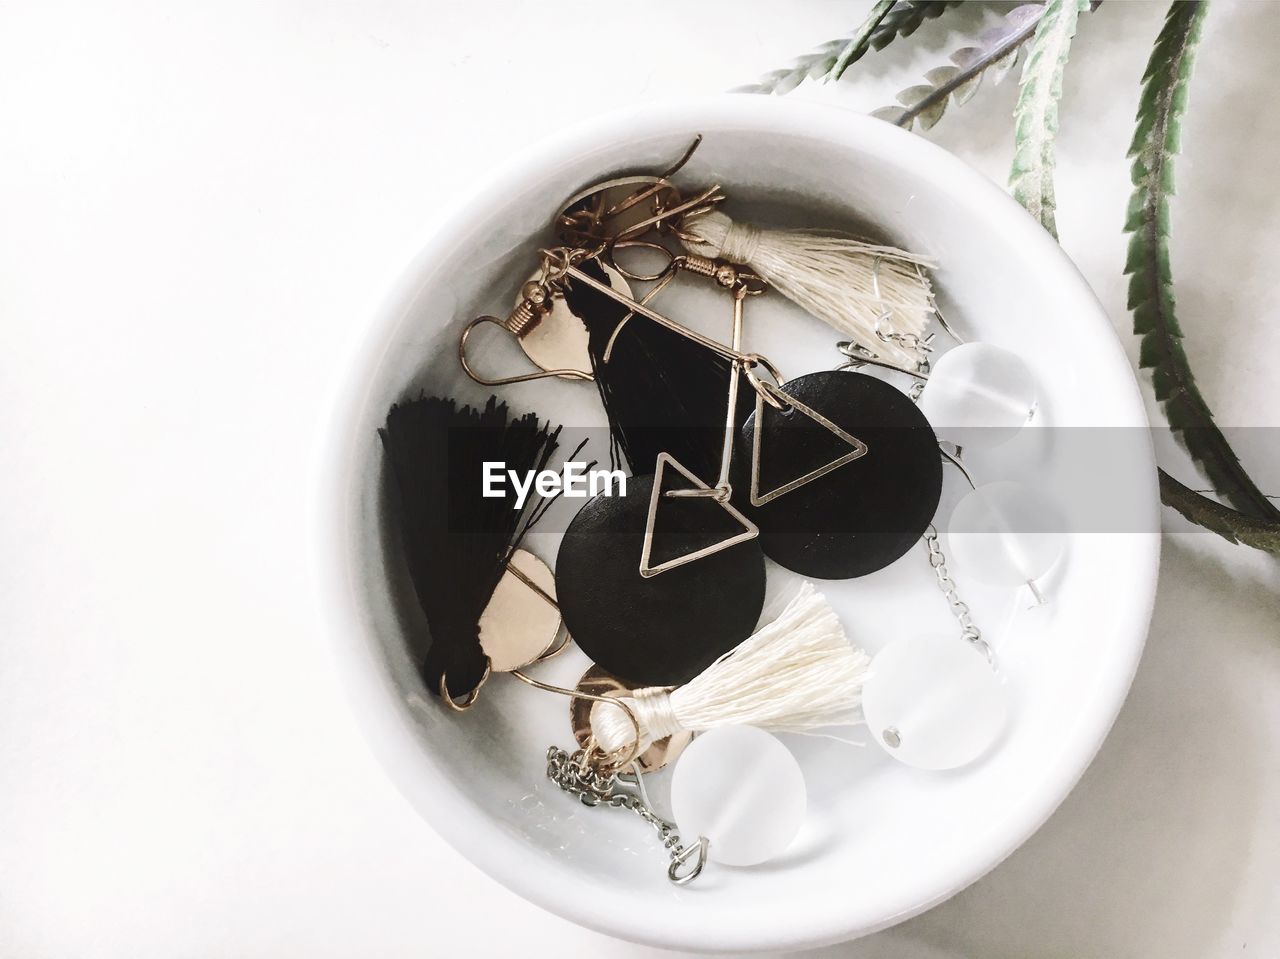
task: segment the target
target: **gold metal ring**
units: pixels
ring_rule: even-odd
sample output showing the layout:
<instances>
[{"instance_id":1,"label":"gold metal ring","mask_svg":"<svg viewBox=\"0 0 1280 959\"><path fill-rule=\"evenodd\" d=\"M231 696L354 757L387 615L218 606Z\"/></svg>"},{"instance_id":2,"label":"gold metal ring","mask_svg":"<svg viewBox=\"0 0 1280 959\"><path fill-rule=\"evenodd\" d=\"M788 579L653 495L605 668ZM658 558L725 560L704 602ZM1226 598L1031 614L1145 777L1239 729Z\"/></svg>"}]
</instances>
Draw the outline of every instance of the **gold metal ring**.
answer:
<instances>
[{"instance_id":1,"label":"gold metal ring","mask_svg":"<svg viewBox=\"0 0 1280 959\"><path fill-rule=\"evenodd\" d=\"M454 700L448 691L447 682L447 674L442 672L439 685L439 691L442 701L452 710L456 712L463 712L475 705L480 689L489 678L492 672L490 659L486 656L484 672L474 688L461 700Z\"/></svg>"},{"instance_id":2,"label":"gold metal ring","mask_svg":"<svg viewBox=\"0 0 1280 959\"><path fill-rule=\"evenodd\" d=\"M786 382L778 370L765 356L755 353L746 355L742 363L743 370L751 385L762 398L776 409L782 410L790 406L780 388ZM753 368L758 365L764 367L776 383L770 383L761 379L755 373Z\"/></svg>"},{"instance_id":3,"label":"gold metal ring","mask_svg":"<svg viewBox=\"0 0 1280 959\"><path fill-rule=\"evenodd\" d=\"M658 281L666 275L681 258L672 253L667 247L654 241L642 240L623 240L612 244L613 255L611 259L612 265L625 279L641 282L651 282ZM647 274L629 270L619 263L617 256L617 250L647 249L661 254L666 257L666 262L662 269L654 273Z\"/></svg>"}]
</instances>

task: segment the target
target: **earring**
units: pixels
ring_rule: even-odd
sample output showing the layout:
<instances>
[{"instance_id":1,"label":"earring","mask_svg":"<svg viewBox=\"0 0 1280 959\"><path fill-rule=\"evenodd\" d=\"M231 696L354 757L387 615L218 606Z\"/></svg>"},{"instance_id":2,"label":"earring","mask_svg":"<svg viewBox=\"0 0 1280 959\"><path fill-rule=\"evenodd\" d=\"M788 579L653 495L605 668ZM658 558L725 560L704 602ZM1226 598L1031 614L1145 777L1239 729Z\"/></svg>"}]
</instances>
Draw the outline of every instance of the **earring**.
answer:
<instances>
[{"instance_id":1,"label":"earring","mask_svg":"<svg viewBox=\"0 0 1280 959\"><path fill-rule=\"evenodd\" d=\"M705 397L668 407L661 422L697 425L696 430L677 430L661 437L662 445L634 452L647 414L642 407L648 396L689 397L694 384L714 383L721 391L744 374L756 391L755 411L745 419L731 411L729 421L742 427L738 450L751 449L731 459L732 483L724 476L717 488L738 490L736 503L745 522L759 528L764 554L797 573L816 578L848 578L874 572L899 558L918 540L935 514L941 493L941 469L935 433L910 399L883 381L822 371L786 382L763 356L741 353L737 342L730 350L678 325L573 265L566 267L570 304L588 325L607 317L601 334L612 354L593 346L593 369L611 420L611 432L629 450L632 467L647 468L648 456L680 446L675 458L707 476L712 449L705 437L714 435L705 412L714 407ZM627 376L625 365L611 371L622 336L659 338L657 327L669 332L671 355L688 355L688 364L669 389L654 389L655 372L681 368L646 351L640 372ZM753 275L743 276L727 265L703 260L694 267L735 290L735 299L764 290ZM922 350L918 337L879 329L882 340ZM872 294L881 297L879 255L869 269ZM769 371L775 382L764 381L754 371L757 366ZM580 283L586 302L574 300L573 285ZM616 375L624 382L617 390L607 384ZM700 362L709 371L700 376L694 372ZM635 315L655 321L637 325Z\"/></svg>"},{"instance_id":2,"label":"earring","mask_svg":"<svg viewBox=\"0 0 1280 959\"><path fill-rule=\"evenodd\" d=\"M926 270L936 265L929 257L831 232L765 229L736 221L707 204L681 216L674 231L690 252L748 267L766 283L810 313L865 347L887 355L892 362L906 364L918 362L923 356L919 345L933 313L933 292Z\"/></svg>"},{"instance_id":3,"label":"earring","mask_svg":"<svg viewBox=\"0 0 1280 959\"><path fill-rule=\"evenodd\" d=\"M1019 355L990 344L964 342L931 299L930 307L940 326L957 344L932 365L927 355L932 351L932 336L922 338L895 333L890 322L891 310L886 300L876 332L882 345L845 341L836 345L850 360L844 370L869 365L904 373L918 380L910 395L919 400L923 412L936 429L951 435L958 451L961 445L992 448L1010 439L1034 416L1038 400L1038 385L1032 372ZM916 351L915 361L906 365L887 355L897 345L909 346ZM881 296L879 260L871 274L873 294Z\"/></svg>"},{"instance_id":4,"label":"earring","mask_svg":"<svg viewBox=\"0 0 1280 959\"><path fill-rule=\"evenodd\" d=\"M994 447L1012 438L1033 416L1038 401L1036 380L1025 362L1014 353L990 344L973 342L957 345L943 354L930 370L921 398L921 409L941 433L955 437L957 444L975 448Z\"/></svg>"},{"instance_id":5,"label":"earring","mask_svg":"<svg viewBox=\"0 0 1280 959\"><path fill-rule=\"evenodd\" d=\"M775 618L684 686L628 689L589 708L589 731L600 748L612 753L632 744L638 730L637 750L647 750L654 742L728 725L748 725L773 732L807 732L827 727L853 725L860 721L861 688L870 659L864 651L850 641L833 609L812 583L803 582Z\"/></svg>"},{"instance_id":6,"label":"earring","mask_svg":"<svg viewBox=\"0 0 1280 959\"><path fill-rule=\"evenodd\" d=\"M586 333L565 302L562 294L548 283L545 264L522 288L515 306L504 320L488 314L476 317L463 328L458 342L458 358L463 371L476 383L487 386L506 385L549 378L591 380L590 357L586 347ZM484 324L496 326L513 336L527 356L540 369L536 372L504 376L488 376L475 369L468 355L468 344L475 331ZM625 280L615 273L613 280L624 287Z\"/></svg>"},{"instance_id":7,"label":"earring","mask_svg":"<svg viewBox=\"0 0 1280 959\"><path fill-rule=\"evenodd\" d=\"M961 643L936 636L912 636L894 640L872 658L862 690L862 707L866 722L876 742L903 764L931 770L953 769L979 759L1001 737L1008 720L1008 689L997 671L995 654L972 621L968 605L960 600L935 530L930 526L924 538L931 567L961 629Z\"/></svg>"},{"instance_id":8,"label":"earring","mask_svg":"<svg viewBox=\"0 0 1280 959\"><path fill-rule=\"evenodd\" d=\"M1020 356L990 344L965 342L935 307L940 326L957 344L932 365L924 358L916 367L901 367L872 354L858 344L843 342L836 345L851 361L841 369L872 365L907 374L918 380L911 393L930 422L952 437L938 446L943 458L959 470L972 490L955 507L948 527L953 551L975 577L994 584L1027 585L1038 607L1046 601L1036 581L1053 567L1065 550L1064 520L1054 505L1029 488L1016 483L1002 482L977 486L962 458L964 447L991 448L1007 441L1030 421L1037 409L1038 388L1034 375Z\"/></svg>"},{"instance_id":9,"label":"earring","mask_svg":"<svg viewBox=\"0 0 1280 959\"><path fill-rule=\"evenodd\" d=\"M637 327L655 326L682 341L682 348L714 352L730 362L716 484L710 484L665 449L656 454L653 476L631 478L626 496L596 496L581 509L565 533L557 559L561 606L566 625L579 645L598 665L626 681L650 687L685 683L746 637L756 622L763 604L765 575L757 528L733 503L729 475L736 429L741 354L682 328L643 303L630 300L586 272L570 266L571 279L641 315ZM733 342L740 344L745 291L734 294ZM705 436L685 447L692 456L705 446Z\"/></svg>"},{"instance_id":10,"label":"earring","mask_svg":"<svg viewBox=\"0 0 1280 959\"><path fill-rule=\"evenodd\" d=\"M789 569L815 579L845 579L878 571L901 557L917 542L935 514L941 496L942 472L935 433L910 398L882 380L838 371L819 371L783 381L773 371L774 383L747 372L756 393L755 409L742 428L734 484L750 492L742 511L761 528L761 545L767 556Z\"/></svg>"},{"instance_id":11,"label":"earring","mask_svg":"<svg viewBox=\"0 0 1280 959\"><path fill-rule=\"evenodd\" d=\"M544 470L558 446L560 428L541 423L535 414L509 419L507 407L492 396L483 409L458 405L449 398L425 397L392 405L380 435L397 492L394 514L414 591L425 617L427 630L410 634L409 649L428 690L454 709L468 709L493 671L508 671L554 654L560 624L550 572L537 558L518 548L521 539L543 515L545 502L517 508L513 493L487 498L482 491L483 463L497 460L523 472Z\"/></svg>"},{"instance_id":12,"label":"earring","mask_svg":"<svg viewBox=\"0 0 1280 959\"><path fill-rule=\"evenodd\" d=\"M684 265L672 258L652 289L637 300L611 282L598 259L567 266L562 280L566 302L587 330L590 365L609 423L611 442L635 476L654 471L660 453L666 453L697 476L711 477L719 470L727 396L737 376L732 359L685 334L682 330L637 316L628 301L646 308L656 293L665 288ZM735 413L736 424L746 417Z\"/></svg>"},{"instance_id":13,"label":"earring","mask_svg":"<svg viewBox=\"0 0 1280 959\"><path fill-rule=\"evenodd\" d=\"M676 824L685 835L696 835L706 848L706 859L726 865L752 866L774 859L786 851L801 828L807 807L807 790L801 767L788 749L775 736L749 725L718 727L697 738L681 756L671 778L671 803Z\"/></svg>"}]
</instances>

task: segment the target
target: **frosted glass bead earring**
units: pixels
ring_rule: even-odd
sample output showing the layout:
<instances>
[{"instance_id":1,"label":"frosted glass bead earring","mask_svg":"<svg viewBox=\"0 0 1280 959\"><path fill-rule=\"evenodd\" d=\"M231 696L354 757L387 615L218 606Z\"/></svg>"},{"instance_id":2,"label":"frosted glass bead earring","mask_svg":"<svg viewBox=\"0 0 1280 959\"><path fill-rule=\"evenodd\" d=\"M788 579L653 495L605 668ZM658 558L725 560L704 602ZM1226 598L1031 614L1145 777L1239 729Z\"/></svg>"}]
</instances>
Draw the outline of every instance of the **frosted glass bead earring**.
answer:
<instances>
[{"instance_id":1,"label":"frosted glass bead earring","mask_svg":"<svg viewBox=\"0 0 1280 959\"><path fill-rule=\"evenodd\" d=\"M905 765L932 770L954 769L979 759L1001 736L1008 718L1007 688L995 668L994 654L971 619L969 607L958 596L935 530L931 526L924 538L935 575L961 630L960 640L934 635L897 638L872 658L862 690L862 713L876 743Z\"/></svg>"},{"instance_id":2,"label":"frosted glass bead earring","mask_svg":"<svg viewBox=\"0 0 1280 959\"><path fill-rule=\"evenodd\" d=\"M701 734L688 746L676 764L671 785L671 805L681 836L705 840L709 860L731 866L751 866L773 859L785 851L801 827L808 801L803 774L791 752L773 735L751 726L721 726Z\"/></svg>"},{"instance_id":3,"label":"frosted glass bead earring","mask_svg":"<svg viewBox=\"0 0 1280 959\"><path fill-rule=\"evenodd\" d=\"M953 434L962 445L975 448L989 448L1007 441L1031 418L1037 405L1038 391L1035 377L1022 359L1008 350L986 343L964 343L943 354L930 371L920 402L921 410L941 435Z\"/></svg>"},{"instance_id":4,"label":"frosted glass bead earring","mask_svg":"<svg viewBox=\"0 0 1280 959\"><path fill-rule=\"evenodd\" d=\"M1056 507L1033 489L1010 480L978 486L959 501L953 512L948 527L948 545L953 557L974 578L992 585L1028 585L1039 602L1044 602L1035 583L1057 563L1065 549L1066 540L1064 519Z\"/></svg>"},{"instance_id":5,"label":"frosted glass bead earring","mask_svg":"<svg viewBox=\"0 0 1280 959\"><path fill-rule=\"evenodd\" d=\"M941 770L956 768L979 758L995 741L1005 726L1007 716L1006 689L980 649L948 637L928 635L894 641L873 658L864 686L862 704L867 725L879 745L904 764L924 769Z\"/></svg>"}]
</instances>

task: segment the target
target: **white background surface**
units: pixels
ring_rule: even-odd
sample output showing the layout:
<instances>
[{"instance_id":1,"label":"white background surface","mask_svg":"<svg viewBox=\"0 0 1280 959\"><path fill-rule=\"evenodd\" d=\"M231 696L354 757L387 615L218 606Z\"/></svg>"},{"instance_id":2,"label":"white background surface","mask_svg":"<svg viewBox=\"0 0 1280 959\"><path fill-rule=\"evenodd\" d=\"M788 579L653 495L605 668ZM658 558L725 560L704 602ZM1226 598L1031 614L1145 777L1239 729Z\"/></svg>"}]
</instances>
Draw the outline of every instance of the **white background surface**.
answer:
<instances>
[{"instance_id":1,"label":"white background surface","mask_svg":"<svg viewBox=\"0 0 1280 959\"><path fill-rule=\"evenodd\" d=\"M454 854L394 791L354 730L313 607L307 555L312 461L330 394L374 304L447 207L519 145L578 117L649 97L712 92L745 82L857 24L868 3L430 4L400 0L273 2L0 3L0 651L0 956L319 957L436 955L470 946L483 955L651 954L572 927L514 898ZM1193 532L1170 516L1159 598L1146 658L1112 736L1076 791L1035 838L987 878L945 905L883 934L824 954L858 957L1280 955L1280 577L1274 560ZM1280 114L1270 102L1280 5L1221 1L1209 14L1174 205L1174 267L1189 350L1219 421L1240 427L1278 424L1280 325L1273 323ZM1083 19L1064 99L1058 182L1060 233L1135 355L1121 277L1128 146L1140 77L1165 4L1113 0ZM838 90L799 91L864 110L881 105L962 43L934 22L909 41L856 65ZM1002 183L1009 163L1012 81L952 111L930 135ZM1278 445L1256 430L1241 445L1268 490L1280 490ZM971 28L990 15L974 5L948 16ZM1184 480L1194 476L1176 453L1166 460Z\"/></svg>"}]
</instances>

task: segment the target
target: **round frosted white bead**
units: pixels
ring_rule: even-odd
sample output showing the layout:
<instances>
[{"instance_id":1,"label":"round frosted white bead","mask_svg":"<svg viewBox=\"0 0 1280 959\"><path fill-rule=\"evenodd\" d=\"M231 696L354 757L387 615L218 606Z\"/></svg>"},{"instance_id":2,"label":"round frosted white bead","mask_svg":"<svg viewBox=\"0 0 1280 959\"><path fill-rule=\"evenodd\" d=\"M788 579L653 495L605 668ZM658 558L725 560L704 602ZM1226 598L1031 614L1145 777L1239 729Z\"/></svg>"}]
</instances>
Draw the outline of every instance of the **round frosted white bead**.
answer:
<instances>
[{"instance_id":1,"label":"round frosted white bead","mask_svg":"<svg viewBox=\"0 0 1280 959\"><path fill-rule=\"evenodd\" d=\"M750 866L778 857L791 844L804 818L807 802L805 782L798 763L787 748L771 734L750 726L725 726L699 734L680 756L671 781L671 803L682 840L688 845L703 836L709 841L708 859L730 866Z\"/></svg>"},{"instance_id":2,"label":"round frosted white bead","mask_svg":"<svg viewBox=\"0 0 1280 959\"><path fill-rule=\"evenodd\" d=\"M958 768L980 757L1003 732L1007 715L1006 688L982 652L957 636L922 636L896 640L873 657L863 689L863 710L867 725L878 744L905 765L934 770Z\"/></svg>"},{"instance_id":3,"label":"round frosted white bead","mask_svg":"<svg viewBox=\"0 0 1280 959\"><path fill-rule=\"evenodd\" d=\"M1009 480L981 486L967 494L955 507L948 526L948 551L959 575L995 585L1014 586L1038 579L1050 570L1064 552L1066 541L1065 521L1055 506L1030 487Z\"/></svg>"},{"instance_id":4,"label":"round frosted white bead","mask_svg":"<svg viewBox=\"0 0 1280 959\"><path fill-rule=\"evenodd\" d=\"M949 350L934 365L920 402L921 409L937 431L963 446L988 448L1007 441L1030 419L1037 402L1037 382L1022 358L1007 350L986 343L966 343Z\"/></svg>"}]
</instances>

